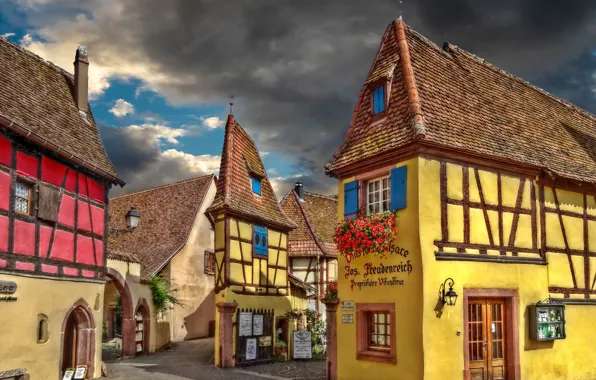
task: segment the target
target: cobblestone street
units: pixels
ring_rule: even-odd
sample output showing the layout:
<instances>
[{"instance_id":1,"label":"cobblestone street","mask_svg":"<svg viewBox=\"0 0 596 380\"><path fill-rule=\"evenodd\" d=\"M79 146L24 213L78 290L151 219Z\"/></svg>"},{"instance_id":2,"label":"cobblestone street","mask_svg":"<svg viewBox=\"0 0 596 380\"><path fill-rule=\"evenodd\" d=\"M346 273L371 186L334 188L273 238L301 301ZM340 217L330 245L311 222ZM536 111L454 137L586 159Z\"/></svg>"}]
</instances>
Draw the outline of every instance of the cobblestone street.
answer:
<instances>
[{"instance_id":1,"label":"cobblestone street","mask_svg":"<svg viewBox=\"0 0 596 380\"><path fill-rule=\"evenodd\" d=\"M213 339L197 340L175 343L171 347L154 354L131 359L112 361L107 362L109 370L109 379L126 380L158 380L167 379L171 380L196 379L218 379L238 380L277 379L324 380L325 360L276 362L269 364L223 370L213 367Z\"/></svg>"}]
</instances>

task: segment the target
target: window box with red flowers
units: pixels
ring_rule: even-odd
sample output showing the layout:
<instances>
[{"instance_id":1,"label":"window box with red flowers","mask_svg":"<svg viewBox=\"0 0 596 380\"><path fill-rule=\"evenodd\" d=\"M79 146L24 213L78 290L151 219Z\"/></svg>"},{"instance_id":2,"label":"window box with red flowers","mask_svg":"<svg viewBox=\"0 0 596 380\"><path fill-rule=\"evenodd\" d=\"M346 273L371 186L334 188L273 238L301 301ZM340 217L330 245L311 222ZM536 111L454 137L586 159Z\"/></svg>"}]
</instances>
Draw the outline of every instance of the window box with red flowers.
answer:
<instances>
[{"instance_id":1,"label":"window box with red flowers","mask_svg":"<svg viewBox=\"0 0 596 380\"><path fill-rule=\"evenodd\" d=\"M383 255L388 251L391 244L397 231L396 222L397 216L395 212L374 213L367 215L363 210L359 210L356 218L348 219L338 223L334 236L334 240L341 255L347 258L348 262L355 258L370 254L379 255Z\"/></svg>"}]
</instances>

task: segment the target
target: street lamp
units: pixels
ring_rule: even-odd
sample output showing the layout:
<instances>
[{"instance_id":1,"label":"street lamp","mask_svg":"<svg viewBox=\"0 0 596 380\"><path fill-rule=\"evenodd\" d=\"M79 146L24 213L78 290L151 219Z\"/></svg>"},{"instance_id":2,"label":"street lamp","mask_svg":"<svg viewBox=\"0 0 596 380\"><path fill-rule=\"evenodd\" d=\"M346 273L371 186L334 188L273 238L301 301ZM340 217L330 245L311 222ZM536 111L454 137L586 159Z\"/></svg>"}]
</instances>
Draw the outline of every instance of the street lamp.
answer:
<instances>
[{"instance_id":1,"label":"street lamp","mask_svg":"<svg viewBox=\"0 0 596 380\"><path fill-rule=\"evenodd\" d=\"M445 281L440 287L440 294L442 301L443 304L446 304L450 306L454 306L456 303L457 297L458 297L457 293L453 290L454 280L450 278L449 278L445 280ZM446 286L449 281L449 289L446 294L445 290Z\"/></svg>"},{"instance_id":2,"label":"street lamp","mask_svg":"<svg viewBox=\"0 0 596 380\"><path fill-rule=\"evenodd\" d=\"M127 227L131 230L135 229L139 223L140 215L137 209L133 207L132 206L125 216L126 222Z\"/></svg>"}]
</instances>

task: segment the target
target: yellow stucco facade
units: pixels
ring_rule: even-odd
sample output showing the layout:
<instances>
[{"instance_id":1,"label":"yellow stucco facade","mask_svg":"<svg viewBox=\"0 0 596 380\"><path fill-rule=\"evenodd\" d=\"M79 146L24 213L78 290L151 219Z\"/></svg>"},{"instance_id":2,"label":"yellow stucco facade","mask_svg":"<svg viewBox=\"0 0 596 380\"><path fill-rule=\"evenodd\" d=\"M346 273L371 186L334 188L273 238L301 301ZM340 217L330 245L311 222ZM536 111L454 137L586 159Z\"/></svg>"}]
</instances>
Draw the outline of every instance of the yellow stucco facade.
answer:
<instances>
[{"instance_id":1,"label":"yellow stucco facade","mask_svg":"<svg viewBox=\"0 0 596 380\"><path fill-rule=\"evenodd\" d=\"M501 172L488 168L464 166L439 159L416 157L395 165L407 167L407 207L399 211L398 227L393 250L382 257L367 256L348 260L342 255L339 260L339 299L362 303L395 303L396 345L396 364L356 359L356 315L353 323L342 322L342 314L355 314L337 310L338 379L367 379L372 371L380 378L419 379L461 379L468 375L466 360L466 294L478 290L482 294L492 291L515 292L516 296L511 298L513 314L507 316L517 339L502 344L516 360L506 359L507 379L596 379L596 362L591 361L595 337L596 305L589 304L596 296L592 286L596 271L596 258L589 253L596 244L596 222L589 218L596 215L594 196L550 187L530 176ZM549 298L565 303L566 339L541 342L530 339L528 306ZM439 287L448 277L454 280L454 289L459 296L456 306L444 305L440 319L435 312L439 298ZM381 285L383 275L371 274L367 269L381 265L401 265L405 270L388 276L396 279ZM343 185L356 178L343 178L339 184L339 220L343 219ZM403 263L411 265L412 271L403 267Z\"/></svg>"},{"instance_id":2,"label":"yellow stucco facade","mask_svg":"<svg viewBox=\"0 0 596 380\"><path fill-rule=\"evenodd\" d=\"M64 322L73 305L82 299L87 303L95 325L96 336L101 336L102 311L104 288L104 283L95 283L53 280L1 274L0 281L10 281L17 284L16 292L10 296L17 297L17 301L1 303L0 322L3 342L0 346L0 371L11 370L17 368L26 368L32 379L58 379L61 371L62 331ZM101 339L97 339L91 343L95 346L94 361L95 368L90 378L101 376ZM48 340L44 343L38 343L38 326L40 313L47 317L47 324Z\"/></svg>"}]
</instances>

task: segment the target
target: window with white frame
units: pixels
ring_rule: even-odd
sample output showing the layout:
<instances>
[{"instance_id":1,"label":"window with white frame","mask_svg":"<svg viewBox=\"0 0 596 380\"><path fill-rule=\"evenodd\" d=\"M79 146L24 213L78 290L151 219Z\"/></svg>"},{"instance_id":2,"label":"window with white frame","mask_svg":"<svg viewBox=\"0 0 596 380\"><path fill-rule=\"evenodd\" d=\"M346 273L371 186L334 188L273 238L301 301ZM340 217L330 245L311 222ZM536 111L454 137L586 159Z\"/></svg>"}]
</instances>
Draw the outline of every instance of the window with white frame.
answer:
<instances>
[{"instance_id":1,"label":"window with white frame","mask_svg":"<svg viewBox=\"0 0 596 380\"><path fill-rule=\"evenodd\" d=\"M390 176L369 180L367 184L367 213L369 214L390 211Z\"/></svg>"}]
</instances>

